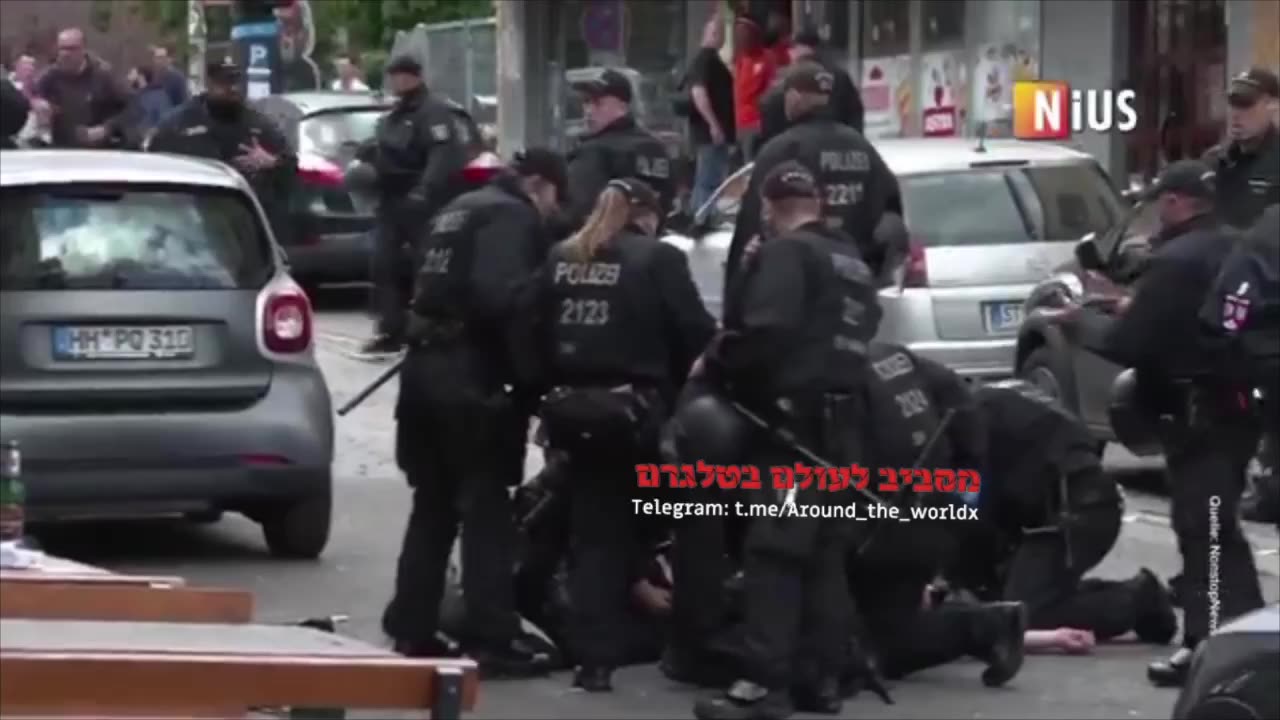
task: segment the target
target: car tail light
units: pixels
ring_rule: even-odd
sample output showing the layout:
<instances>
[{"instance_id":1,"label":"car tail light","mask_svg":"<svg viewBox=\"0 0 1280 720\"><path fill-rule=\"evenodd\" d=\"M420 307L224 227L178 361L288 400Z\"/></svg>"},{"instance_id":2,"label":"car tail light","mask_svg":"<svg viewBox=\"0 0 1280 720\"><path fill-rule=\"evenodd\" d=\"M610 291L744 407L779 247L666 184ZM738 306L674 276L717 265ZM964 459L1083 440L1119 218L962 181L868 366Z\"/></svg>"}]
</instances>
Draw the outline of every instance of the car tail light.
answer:
<instances>
[{"instance_id":1,"label":"car tail light","mask_svg":"<svg viewBox=\"0 0 1280 720\"><path fill-rule=\"evenodd\" d=\"M464 167L462 173L463 180L471 184L480 185L488 182L504 168L502 161L496 154L489 152L483 152Z\"/></svg>"},{"instance_id":2,"label":"car tail light","mask_svg":"<svg viewBox=\"0 0 1280 720\"><path fill-rule=\"evenodd\" d=\"M309 185L323 187L342 187L344 183L344 174L341 168L335 164L321 157L309 154L301 154L298 161L298 177L301 182Z\"/></svg>"},{"instance_id":3,"label":"car tail light","mask_svg":"<svg viewBox=\"0 0 1280 720\"><path fill-rule=\"evenodd\" d=\"M907 288L922 288L928 286L928 279L925 246L917 239L913 238L910 242L907 260L904 265L902 287Z\"/></svg>"},{"instance_id":4,"label":"car tail light","mask_svg":"<svg viewBox=\"0 0 1280 720\"><path fill-rule=\"evenodd\" d=\"M279 455L263 454L244 454L239 458L242 464L253 466L281 466L293 464L288 458Z\"/></svg>"},{"instance_id":5,"label":"car tail light","mask_svg":"<svg viewBox=\"0 0 1280 720\"><path fill-rule=\"evenodd\" d=\"M268 296L264 306L263 329L263 341L266 348L271 352L283 354L294 354L304 352L310 347L313 331L312 327L313 321L311 306L304 292L300 288L292 287L287 289L274 291Z\"/></svg>"}]
</instances>

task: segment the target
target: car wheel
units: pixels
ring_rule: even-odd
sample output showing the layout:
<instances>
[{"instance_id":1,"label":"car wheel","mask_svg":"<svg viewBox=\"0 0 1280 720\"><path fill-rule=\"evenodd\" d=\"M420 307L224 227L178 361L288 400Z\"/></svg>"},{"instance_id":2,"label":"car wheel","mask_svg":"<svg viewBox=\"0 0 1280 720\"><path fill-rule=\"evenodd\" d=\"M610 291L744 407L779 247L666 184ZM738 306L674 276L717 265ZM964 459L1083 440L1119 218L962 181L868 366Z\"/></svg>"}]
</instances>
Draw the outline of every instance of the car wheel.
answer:
<instances>
[{"instance_id":1,"label":"car wheel","mask_svg":"<svg viewBox=\"0 0 1280 720\"><path fill-rule=\"evenodd\" d=\"M1034 350L1028 357L1019 371L1019 376L1046 394L1073 410L1076 408L1075 398L1071 396L1069 379L1065 378L1050 348L1045 345Z\"/></svg>"},{"instance_id":2,"label":"car wheel","mask_svg":"<svg viewBox=\"0 0 1280 720\"><path fill-rule=\"evenodd\" d=\"M314 559L320 556L327 544L330 535L332 516L332 493L330 489L322 493L294 500L287 504L264 512L260 520L267 545L272 554L278 557L296 559Z\"/></svg>"}]
</instances>

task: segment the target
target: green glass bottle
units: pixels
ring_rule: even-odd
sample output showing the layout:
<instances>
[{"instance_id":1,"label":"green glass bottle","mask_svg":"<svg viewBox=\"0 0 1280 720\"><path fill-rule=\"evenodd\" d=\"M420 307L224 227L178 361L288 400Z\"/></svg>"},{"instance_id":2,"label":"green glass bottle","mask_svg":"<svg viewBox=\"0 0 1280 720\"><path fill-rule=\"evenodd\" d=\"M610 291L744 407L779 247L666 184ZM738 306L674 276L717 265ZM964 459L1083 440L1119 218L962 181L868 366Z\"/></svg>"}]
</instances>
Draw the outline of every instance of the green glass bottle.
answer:
<instances>
[{"instance_id":1,"label":"green glass bottle","mask_svg":"<svg viewBox=\"0 0 1280 720\"><path fill-rule=\"evenodd\" d=\"M0 458L0 542L21 540L24 535L24 523L25 487L21 480L21 456L18 441L9 441L4 444L3 454Z\"/></svg>"}]
</instances>

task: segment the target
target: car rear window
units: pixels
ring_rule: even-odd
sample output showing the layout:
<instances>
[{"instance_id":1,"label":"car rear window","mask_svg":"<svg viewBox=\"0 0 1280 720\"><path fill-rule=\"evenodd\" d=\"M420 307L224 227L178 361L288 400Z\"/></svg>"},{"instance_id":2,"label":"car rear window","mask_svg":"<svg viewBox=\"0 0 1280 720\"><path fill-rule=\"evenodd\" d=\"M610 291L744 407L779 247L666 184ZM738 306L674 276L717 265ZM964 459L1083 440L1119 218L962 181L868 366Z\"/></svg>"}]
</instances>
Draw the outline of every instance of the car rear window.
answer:
<instances>
[{"instance_id":1,"label":"car rear window","mask_svg":"<svg viewBox=\"0 0 1280 720\"><path fill-rule=\"evenodd\" d=\"M1021 243L1031 240L1031 232L1015 200L1004 171L985 171L939 174L902 177L900 181L907 223L913 237L929 246L965 246Z\"/></svg>"},{"instance_id":2,"label":"car rear window","mask_svg":"<svg viewBox=\"0 0 1280 720\"><path fill-rule=\"evenodd\" d=\"M359 145L375 137L378 120L386 113L386 109L362 109L350 111L324 113L306 118L299 124L300 152L317 155L325 158L350 161Z\"/></svg>"},{"instance_id":3,"label":"car rear window","mask_svg":"<svg viewBox=\"0 0 1280 720\"><path fill-rule=\"evenodd\" d=\"M68 185L6 188L0 196L0 213L4 218L5 230L0 248L0 288L7 290L101 290L213 290L262 287L275 269L271 245L253 207L237 192L206 189L114 187Z\"/></svg>"},{"instance_id":4,"label":"car rear window","mask_svg":"<svg viewBox=\"0 0 1280 720\"><path fill-rule=\"evenodd\" d=\"M977 169L966 172L913 176L900 179L909 229L924 243L931 246L953 246L1010 244L1034 241L1074 241L1091 232L1102 235L1124 216L1122 200L1098 167L1090 162L1059 165Z\"/></svg>"},{"instance_id":5,"label":"car rear window","mask_svg":"<svg viewBox=\"0 0 1280 720\"><path fill-rule=\"evenodd\" d=\"M1047 240L1077 240L1091 232L1102 235L1124 217L1123 201L1096 164L1091 162L1029 167L1010 172L1011 177L1021 190L1028 212L1037 229L1037 236Z\"/></svg>"}]
</instances>

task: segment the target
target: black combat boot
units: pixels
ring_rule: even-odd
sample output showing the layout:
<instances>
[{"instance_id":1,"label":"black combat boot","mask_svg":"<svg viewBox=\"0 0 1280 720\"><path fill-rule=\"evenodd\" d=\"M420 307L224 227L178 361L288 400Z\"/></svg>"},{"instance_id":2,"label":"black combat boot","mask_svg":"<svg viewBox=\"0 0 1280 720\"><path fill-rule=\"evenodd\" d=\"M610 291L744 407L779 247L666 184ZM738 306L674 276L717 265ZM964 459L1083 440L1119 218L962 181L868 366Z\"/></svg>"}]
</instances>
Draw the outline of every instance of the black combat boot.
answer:
<instances>
[{"instance_id":1,"label":"black combat boot","mask_svg":"<svg viewBox=\"0 0 1280 720\"><path fill-rule=\"evenodd\" d=\"M785 690L772 690L745 680L738 680L725 692L713 697L700 699L695 703L693 714L697 720L787 720L795 711L789 692Z\"/></svg>"},{"instance_id":2,"label":"black combat boot","mask_svg":"<svg viewBox=\"0 0 1280 720\"><path fill-rule=\"evenodd\" d=\"M415 658L452 658L461 657L462 653L459 644L450 637L438 631L434 637L426 641L417 641L396 639L393 643L393 651L406 657Z\"/></svg>"},{"instance_id":3,"label":"black combat boot","mask_svg":"<svg viewBox=\"0 0 1280 720\"><path fill-rule=\"evenodd\" d=\"M548 674L552 667L552 659L547 653L538 651L521 638L516 638L503 645L482 645L468 651L468 655L476 661L482 678L511 677L535 677Z\"/></svg>"},{"instance_id":4,"label":"black combat boot","mask_svg":"<svg viewBox=\"0 0 1280 720\"><path fill-rule=\"evenodd\" d=\"M1157 687L1169 688L1174 687L1182 687L1186 682L1194 650L1184 647L1174 653L1169 659L1152 662L1148 667L1147 674L1150 682Z\"/></svg>"},{"instance_id":5,"label":"black combat boot","mask_svg":"<svg viewBox=\"0 0 1280 720\"><path fill-rule=\"evenodd\" d=\"M1024 637L1027 627L1026 611L1023 605L1017 602L998 602L985 604L974 609L972 632L973 647L969 654L987 663L987 667L982 674L983 683L989 687L1000 687L1017 675L1023 663L1024 655Z\"/></svg>"},{"instance_id":6,"label":"black combat boot","mask_svg":"<svg viewBox=\"0 0 1280 720\"><path fill-rule=\"evenodd\" d=\"M843 694L839 677L828 675L802 682L793 687L791 694L794 707L799 712L833 715L840 715L843 704Z\"/></svg>"},{"instance_id":7,"label":"black combat boot","mask_svg":"<svg viewBox=\"0 0 1280 720\"><path fill-rule=\"evenodd\" d=\"M1136 577L1127 582L1134 588L1137 615L1134 630L1141 642L1166 646L1176 635L1178 628L1178 621L1172 600L1168 591L1153 572L1143 567Z\"/></svg>"},{"instance_id":8,"label":"black combat boot","mask_svg":"<svg viewBox=\"0 0 1280 720\"><path fill-rule=\"evenodd\" d=\"M574 669L573 687L592 693L612 692L612 682L613 667L581 665Z\"/></svg>"},{"instance_id":9,"label":"black combat boot","mask_svg":"<svg viewBox=\"0 0 1280 720\"><path fill-rule=\"evenodd\" d=\"M732 682L731 663L726 663L724 658L710 651L702 650L691 650L670 645L664 651L659 664L659 670L668 679L679 683L701 687L724 687Z\"/></svg>"}]
</instances>

